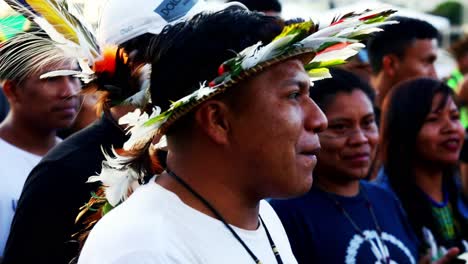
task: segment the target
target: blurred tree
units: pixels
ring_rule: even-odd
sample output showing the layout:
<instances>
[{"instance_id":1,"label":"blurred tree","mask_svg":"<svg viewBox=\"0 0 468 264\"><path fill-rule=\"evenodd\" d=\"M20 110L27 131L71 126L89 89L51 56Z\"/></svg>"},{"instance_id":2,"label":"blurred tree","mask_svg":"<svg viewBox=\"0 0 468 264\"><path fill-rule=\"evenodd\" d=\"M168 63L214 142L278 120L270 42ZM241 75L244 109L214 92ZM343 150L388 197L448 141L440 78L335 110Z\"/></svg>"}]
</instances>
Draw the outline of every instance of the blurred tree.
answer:
<instances>
[{"instance_id":1,"label":"blurred tree","mask_svg":"<svg viewBox=\"0 0 468 264\"><path fill-rule=\"evenodd\" d=\"M432 14L442 16L448 18L452 26L456 25L460 25L462 24L463 16L463 6L460 2L456 1L447 1L439 4L434 10L430 12Z\"/></svg>"}]
</instances>

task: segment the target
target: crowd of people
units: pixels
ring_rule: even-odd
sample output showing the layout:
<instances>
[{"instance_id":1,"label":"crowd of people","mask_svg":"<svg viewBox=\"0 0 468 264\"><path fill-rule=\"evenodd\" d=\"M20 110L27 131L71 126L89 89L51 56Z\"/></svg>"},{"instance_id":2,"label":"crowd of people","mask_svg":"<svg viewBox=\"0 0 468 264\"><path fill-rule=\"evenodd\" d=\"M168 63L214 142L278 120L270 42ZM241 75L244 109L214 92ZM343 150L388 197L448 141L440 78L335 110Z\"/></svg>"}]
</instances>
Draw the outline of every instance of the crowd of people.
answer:
<instances>
[{"instance_id":1,"label":"crowd of people","mask_svg":"<svg viewBox=\"0 0 468 264\"><path fill-rule=\"evenodd\" d=\"M200 0L183 1L109 0L102 12L97 33L86 33L88 44L79 43L78 47L97 52L80 53L68 42L58 44L48 27L40 24L3 42L0 48L0 76L2 87L0 95L0 195L0 263L350 263L464 263L463 254L468 251L468 144L464 144L468 117L468 36L457 41L449 48L459 67L449 76L437 76L436 68L439 32L429 23L418 19L393 15L393 10L370 10L343 15L325 27L303 19L281 19L281 4L276 0L265 1L239 0L217 5ZM80 22L64 5L61 11L76 24ZM19 11L31 16L31 7L14 6ZM61 28L63 22L48 21L51 27ZM36 10L32 16L41 16L41 10Z\"/></svg>"}]
</instances>

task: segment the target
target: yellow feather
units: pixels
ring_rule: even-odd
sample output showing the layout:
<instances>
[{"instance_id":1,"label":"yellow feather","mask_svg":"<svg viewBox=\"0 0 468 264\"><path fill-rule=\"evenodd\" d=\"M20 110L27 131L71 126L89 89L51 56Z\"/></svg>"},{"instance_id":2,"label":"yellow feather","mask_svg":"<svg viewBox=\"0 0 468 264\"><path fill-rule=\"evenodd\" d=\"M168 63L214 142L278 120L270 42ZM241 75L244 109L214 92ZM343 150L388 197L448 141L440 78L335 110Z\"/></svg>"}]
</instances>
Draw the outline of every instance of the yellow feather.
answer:
<instances>
[{"instance_id":1,"label":"yellow feather","mask_svg":"<svg viewBox=\"0 0 468 264\"><path fill-rule=\"evenodd\" d=\"M56 30L63 35L68 39L78 44L79 44L79 38L74 27L70 23L70 21L66 18L62 12L60 12L60 8L58 3L54 1L40 0L25 0L36 12L41 14L51 25L53 25Z\"/></svg>"},{"instance_id":2,"label":"yellow feather","mask_svg":"<svg viewBox=\"0 0 468 264\"><path fill-rule=\"evenodd\" d=\"M301 32L307 32L311 29L314 24L312 21L305 21L307 22L294 23L290 25L284 27L282 33L277 36L276 36L274 40L276 40L284 37L288 35L295 34Z\"/></svg>"}]
</instances>

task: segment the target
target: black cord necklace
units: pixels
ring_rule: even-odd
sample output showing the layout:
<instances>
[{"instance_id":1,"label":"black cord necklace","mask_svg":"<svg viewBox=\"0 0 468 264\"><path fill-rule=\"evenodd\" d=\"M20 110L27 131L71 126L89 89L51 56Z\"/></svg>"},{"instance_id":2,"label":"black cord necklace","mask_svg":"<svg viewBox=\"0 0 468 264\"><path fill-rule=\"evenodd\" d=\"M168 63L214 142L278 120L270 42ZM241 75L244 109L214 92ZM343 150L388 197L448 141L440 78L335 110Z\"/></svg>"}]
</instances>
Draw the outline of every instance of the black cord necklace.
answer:
<instances>
[{"instance_id":1,"label":"black cord necklace","mask_svg":"<svg viewBox=\"0 0 468 264\"><path fill-rule=\"evenodd\" d=\"M197 192L189 185L172 171L166 168L167 173L172 177L191 193L205 205L225 226L233 235L244 248L252 258L256 264L260 264L262 263L255 255L240 237L234 230L226 221L218 211L203 197ZM270 245L275 256L278 264L282 264L283 262L280 255L278 250L272 239L270 234L263 220L259 214L260 222L264 228L269 241Z\"/></svg>"},{"instance_id":2,"label":"black cord necklace","mask_svg":"<svg viewBox=\"0 0 468 264\"><path fill-rule=\"evenodd\" d=\"M366 201L366 206L370 213L376 229L378 234L377 237L377 244L365 235L363 231L352 218L348 212L340 202L335 198L331 194L324 190L324 192L329 199L335 204L338 209L346 218L351 224L355 230L362 238L370 243L374 251L378 251L380 254L384 263L389 264L390 262L390 257L388 249L382 237L382 230L378 222L374 212L373 207L368 197L367 193L359 183L359 192L362 192Z\"/></svg>"}]
</instances>

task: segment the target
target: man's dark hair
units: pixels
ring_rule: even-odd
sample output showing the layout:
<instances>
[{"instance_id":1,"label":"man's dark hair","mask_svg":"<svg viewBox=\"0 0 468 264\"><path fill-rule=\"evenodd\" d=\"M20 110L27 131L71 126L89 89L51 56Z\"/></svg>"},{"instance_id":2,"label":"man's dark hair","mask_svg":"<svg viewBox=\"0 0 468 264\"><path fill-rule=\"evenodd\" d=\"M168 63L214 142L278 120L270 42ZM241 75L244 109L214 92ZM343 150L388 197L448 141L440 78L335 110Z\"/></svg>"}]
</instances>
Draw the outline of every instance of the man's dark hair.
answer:
<instances>
[{"instance_id":1,"label":"man's dark hair","mask_svg":"<svg viewBox=\"0 0 468 264\"><path fill-rule=\"evenodd\" d=\"M132 61L135 62L140 63L144 63L149 62L149 57L148 59L147 52L148 46L152 38L157 37L157 35L150 33L145 33L129 40L128 40L121 44L119 46L124 49L127 54L132 55Z\"/></svg>"},{"instance_id":2,"label":"man's dark hair","mask_svg":"<svg viewBox=\"0 0 468 264\"><path fill-rule=\"evenodd\" d=\"M403 57L408 46L412 44L415 40L426 39L438 39L439 35L437 29L427 22L418 19L396 16L388 20L398 21L398 24L386 25L382 27L383 31L377 33L368 40L367 47L371 66L374 73L378 73L382 68L382 60L385 55L393 54L401 58Z\"/></svg>"},{"instance_id":3,"label":"man's dark hair","mask_svg":"<svg viewBox=\"0 0 468 264\"><path fill-rule=\"evenodd\" d=\"M233 57L244 49L259 42L268 43L282 31L283 25L280 19L247 10L237 6L235 6L221 11L209 14L203 13L197 15L189 21L165 27L159 36L153 40L149 49L152 57L151 90L152 104L161 107L163 111L168 109L171 101L175 101L194 92L205 81L210 81L217 77L219 66L225 61ZM188 123L182 120L189 120L191 115L187 115L175 123L169 130L183 130L174 128L181 124L185 127Z\"/></svg>"},{"instance_id":4,"label":"man's dark hair","mask_svg":"<svg viewBox=\"0 0 468 264\"><path fill-rule=\"evenodd\" d=\"M228 0L227 3L232 2L239 2L245 5L249 10L261 12L272 11L280 13L282 9L281 3L277 0Z\"/></svg>"},{"instance_id":5,"label":"man's dark hair","mask_svg":"<svg viewBox=\"0 0 468 264\"><path fill-rule=\"evenodd\" d=\"M311 87L310 92L310 96L314 101L322 110L326 111L327 107L333 100L338 93L351 93L355 90L361 91L367 96L371 103L374 103L375 93L368 83L363 80L353 73L343 69L336 68L332 68L330 71L332 78L325 79L315 82L313 87Z\"/></svg>"},{"instance_id":6,"label":"man's dark hair","mask_svg":"<svg viewBox=\"0 0 468 264\"><path fill-rule=\"evenodd\" d=\"M225 61L231 58L244 49L260 41L268 43L281 32L283 26L278 19L252 12L238 7L228 9L210 14L199 14L189 21L166 27L162 32L151 44L150 51L152 51L151 96L153 104L159 106L164 110L168 109L170 101L175 101L191 93L200 87L201 82L213 80L217 75L219 66Z\"/></svg>"}]
</instances>

